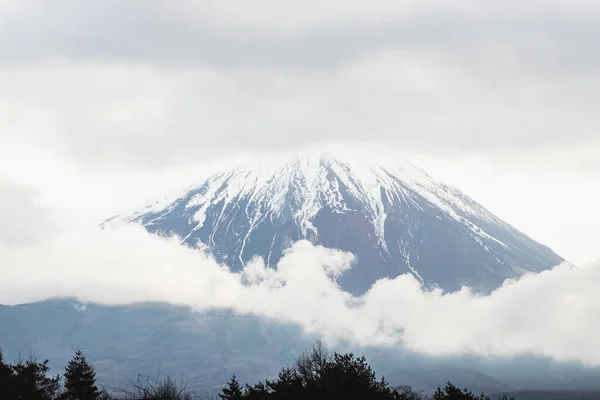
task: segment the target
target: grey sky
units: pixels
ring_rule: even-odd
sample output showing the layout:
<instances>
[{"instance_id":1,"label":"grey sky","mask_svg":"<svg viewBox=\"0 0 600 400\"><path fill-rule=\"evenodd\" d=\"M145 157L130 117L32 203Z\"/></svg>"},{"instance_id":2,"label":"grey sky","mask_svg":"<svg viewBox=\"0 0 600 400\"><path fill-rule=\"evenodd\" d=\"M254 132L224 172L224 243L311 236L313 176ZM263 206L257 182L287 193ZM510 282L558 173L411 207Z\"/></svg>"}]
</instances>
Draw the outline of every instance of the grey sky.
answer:
<instances>
[{"instance_id":1,"label":"grey sky","mask_svg":"<svg viewBox=\"0 0 600 400\"><path fill-rule=\"evenodd\" d=\"M88 161L105 158L129 161L137 158L153 165L193 157L205 149L210 155L225 145L242 148L292 147L324 139L360 139L366 136L429 152L484 151L555 146L597 141L600 54L596 50L600 32L600 7L588 0L568 4L561 1L542 2L456 1L452 3L375 1L367 7L364 2L276 2L264 0L252 4L238 1L210 2L105 1L5 2L0 24L0 65L3 71L3 99L8 102L19 96L29 103L42 102L61 132L49 141ZM112 99L137 102L126 123L108 124L98 114Z\"/></svg>"},{"instance_id":2,"label":"grey sky","mask_svg":"<svg viewBox=\"0 0 600 400\"><path fill-rule=\"evenodd\" d=\"M521 66L537 72L565 72L565 68L578 72L588 72L597 66L599 56L593 50L599 32L598 17L584 9L579 13L569 14L560 9L553 12L520 13L517 6L516 14L498 13L498 7L480 7L466 12L464 7L411 7L401 14L393 4L388 4L389 13L344 16L345 6L339 5L336 14L319 17L323 4L312 1L303 4L301 8L311 14L297 19L291 13L297 10L282 8L253 21L241 17L249 12L249 3L237 2L228 13L211 12L211 2L196 2L196 8L188 2L167 3L154 1L106 2L59 1L55 2L29 2L3 14L2 62L17 63L51 59L58 56L78 60L104 60L144 62L167 65L180 64L206 64L219 68L253 67L316 71L335 69L386 48L415 48L443 53L449 56L476 58L490 55L490 51L510 45L510 52L521 57ZM273 8L273 1L253 2L252 8L263 7ZM240 14L240 19L230 18L232 14ZM190 8L186 11L182 5L187 3ZM510 11L511 1L505 5ZM491 1L497 6L502 3Z\"/></svg>"}]
</instances>

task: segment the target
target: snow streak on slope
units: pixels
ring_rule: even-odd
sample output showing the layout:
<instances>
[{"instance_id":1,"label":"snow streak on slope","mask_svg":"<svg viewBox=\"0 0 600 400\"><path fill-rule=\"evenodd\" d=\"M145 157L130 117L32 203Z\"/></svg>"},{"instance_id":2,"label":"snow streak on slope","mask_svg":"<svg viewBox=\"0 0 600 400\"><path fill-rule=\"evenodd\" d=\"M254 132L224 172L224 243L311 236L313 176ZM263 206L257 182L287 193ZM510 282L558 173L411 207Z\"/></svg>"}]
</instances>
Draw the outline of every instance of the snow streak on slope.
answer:
<instances>
[{"instance_id":1,"label":"snow streak on slope","mask_svg":"<svg viewBox=\"0 0 600 400\"><path fill-rule=\"evenodd\" d=\"M282 215L290 205L294 204L293 218L304 236L319 235L312 221L321 209L328 206L333 212L343 213L349 210L341 190L341 186L367 211L381 246L386 249L385 233L386 207L402 202L409 207L423 208L414 196L415 192L445 214L468 227L475 235L496 241L506 247L503 243L492 237L470 220L468 216L498 224L503 222L456 190L436 181L420 169L408 163L397 166L384 166L368 159L342 159L325 152L313 152L292 157L242 163L232 170L214 175L205 182L187 204L185 208L200 207L194 214L196 226L182 241L202 227L206 219L206 212L210 207L219 205L222 210L228 209L241 199L248 199L244 211L251 227L246 236L250 235L253 228L266 219ZM168 208L162 211L168 213Z\"/></svg>"},{"instance_id":2,"label":"snow streak on slope","mask_svg":"<svg viewBox=\"0 0 600 400\"><path fill-rule=\"evenodd\" d=\"M505 279L519 276L528 271L539 271L557 264L563 260L549 249L527 237L457 190L434 179L411 163L386 162L363 153L352 157L340 157L324 151L311 151L291 156L271 156L240 163L233 168L215 174L165 207L154 207L141 214L135 214L125 220L143 223L148 230L160 234L177 234L183 243L194 246L201 243L209 248L218 259L237 271L254 255L261 256L268 265L276 264L286 246L297 240L307 239L317 244L349 251L356 255L358 266L342 276L340 282L358 293L363 292L379 279L409 272L427 286L439 284L452 290L466 283L490 291Z\"/></svg>"}]
</instances>

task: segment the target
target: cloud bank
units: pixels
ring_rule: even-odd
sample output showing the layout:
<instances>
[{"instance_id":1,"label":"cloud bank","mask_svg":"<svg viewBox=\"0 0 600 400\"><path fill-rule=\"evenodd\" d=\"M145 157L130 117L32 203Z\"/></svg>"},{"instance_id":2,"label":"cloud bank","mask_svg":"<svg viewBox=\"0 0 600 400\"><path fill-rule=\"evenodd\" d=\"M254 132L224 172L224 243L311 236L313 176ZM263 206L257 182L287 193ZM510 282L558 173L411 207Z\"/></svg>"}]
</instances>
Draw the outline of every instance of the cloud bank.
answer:
<instances>
[{"instance_id":1,"label":"cloud bank","mask_svg":"<svg viewBox=\"0 0 600 400\"><path fill-rule=\"evenodd\" d=\"M408 275L377 282L365 296L356 298L338 288L333 280L352 265L352 255L302 242L293 245L275 269L267 269L261 259L254 260L240 273L232 273L201 250L180 246L176 238L162 238L148 234L141 226L118 225L105 230L71 231L38 245L0 246L0 304L15 304L60 296L75 296L82 301L109 304L126 304L145 301L158 301L190 306L199 311L211 308L232 308L239 313L256 315L301 325L307 333L319 334L329 341L349 341L359 345L402 346L427 355L459 355L508 356L528 354L550 357L558 361L580 361L589 365L600 365L600 355L594 350L600 347L600 294L597 289L600 279L600 266L578 269L565 264L538 275L526 276L517 281L508 282L489 296L476 296L467 289L454 293L424 292L414 278Z\"/></svg>"}]
</instances>

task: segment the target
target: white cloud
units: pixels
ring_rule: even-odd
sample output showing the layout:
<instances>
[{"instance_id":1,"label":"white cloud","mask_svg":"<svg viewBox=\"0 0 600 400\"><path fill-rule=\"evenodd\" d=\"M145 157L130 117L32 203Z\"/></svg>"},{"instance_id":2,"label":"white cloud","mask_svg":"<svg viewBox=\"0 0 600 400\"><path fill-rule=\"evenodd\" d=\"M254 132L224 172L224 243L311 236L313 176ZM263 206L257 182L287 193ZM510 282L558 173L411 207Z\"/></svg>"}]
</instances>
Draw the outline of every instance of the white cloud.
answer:
<instances>
[{"instance_id":1,"label":"white cloud","mask_svg":"<svg viewBox=\"0 0 600 400\"><path fill-rule=\"evenodd\" d=\"M44 299L53 296L75 296L84 301L119 304L141 301L161 301L192 306L198 310L215 307L230 307L241 313L249 313L299 324L308 332L317 333L332 341L349 340L359 344L396 345L401 343L408 348L431 355L477 354L495 356L530 354L548 356L558 360L577 360L592 365L600 365L600 358L595 350L600 344L600 339L596 333L600 327L600 299L597 287L600 282L600 266L578 269L563 265L542 274L527 276L516 282L507 283L488 297L478 297L466 290L450 294L423 292L414 278L405 276L379 282L362 298L355 298L337 288L330 277L351 266L352 255L300 242L295 244L274 270L266 269L260 259L250 263L242 274L233 274L200 251L180 246L175 239L164 239L148 234L139 226L118 226L104 231L95 230L66 232L55 239L38 246L0 249L0 303L11 304Z\"/></svg>"},{"instance_id":2,"label":"white cloud","mask_svg":"<svg viewBox=\"0 0 600 400\"><path fill-rule=\"evenodd\" d=\"M57 229L56 222L49 217L45 209L39 202L40 193L35 188L23 185L17 184L0 176L0 246L16 246L37 244L40 241L52 235Z\"/></svg>"}]
</instances>

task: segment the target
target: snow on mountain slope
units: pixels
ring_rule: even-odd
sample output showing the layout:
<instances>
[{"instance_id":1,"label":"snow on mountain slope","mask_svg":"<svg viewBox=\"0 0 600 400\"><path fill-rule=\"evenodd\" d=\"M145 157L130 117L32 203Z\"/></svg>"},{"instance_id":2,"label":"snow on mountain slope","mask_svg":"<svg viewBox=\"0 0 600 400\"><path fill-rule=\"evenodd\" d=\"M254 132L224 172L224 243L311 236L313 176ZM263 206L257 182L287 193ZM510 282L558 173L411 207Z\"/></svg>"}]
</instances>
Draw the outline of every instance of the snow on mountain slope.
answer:
<instances>
[{"instance_id":1,"label":"snow on mountain slope","mask_svg":"<svg viewBox=\"0 0 600 400\"><path fill-rule=\"evenodd\" d=\"M465 285L487 292L500 285L504 279L516 277L528 271L541 271L562 262L562 258L501 220L461 192L432 178L423 171L409 163L383 162L365 156L349 158L342 158L323 151L299 154L295 156L245 162L231 169L217 173L166 206L152 208L125 220L142 223L150 232L161 234L177 234L184 244L195 246L200 242L209 247L217 259L237 271L254 256L261 256L270 267L277 262L286 246L299 239L307 239L315 243L352 252L357 256L356 265L339 279L340 286L355 293L363 293L378 279L410 272L427 287L437 285L450 291Z\"/></svg>"}]
</instances>

